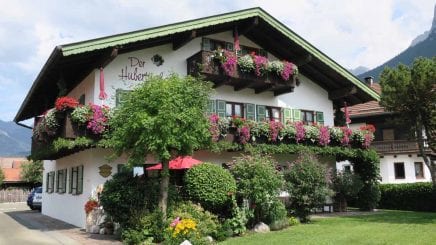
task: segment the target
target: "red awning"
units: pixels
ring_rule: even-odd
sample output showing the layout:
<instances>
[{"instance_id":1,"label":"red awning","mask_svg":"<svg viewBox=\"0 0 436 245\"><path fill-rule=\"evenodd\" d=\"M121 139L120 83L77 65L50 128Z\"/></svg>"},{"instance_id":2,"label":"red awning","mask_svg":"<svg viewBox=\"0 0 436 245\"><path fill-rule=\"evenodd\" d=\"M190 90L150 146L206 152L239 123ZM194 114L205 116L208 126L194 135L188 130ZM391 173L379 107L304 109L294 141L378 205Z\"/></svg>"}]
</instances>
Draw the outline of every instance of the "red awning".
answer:
<instances>
[{"instance_id":1,"label":"red awning","mask_svg":"<svg viewBox=\"0 0 436 245\"><path fill-rule=\"evenodd\" d=\"M182 169L188 169L194 166L195 165L202 163L200 160L195 159L190 156L180 156L174 159L169 162L169 169L175 169L173 170ZM162 164L160 163L156 165L151 167L146 168L146 170L161 170L162 168Z\"/></svg>"}]
</instances>

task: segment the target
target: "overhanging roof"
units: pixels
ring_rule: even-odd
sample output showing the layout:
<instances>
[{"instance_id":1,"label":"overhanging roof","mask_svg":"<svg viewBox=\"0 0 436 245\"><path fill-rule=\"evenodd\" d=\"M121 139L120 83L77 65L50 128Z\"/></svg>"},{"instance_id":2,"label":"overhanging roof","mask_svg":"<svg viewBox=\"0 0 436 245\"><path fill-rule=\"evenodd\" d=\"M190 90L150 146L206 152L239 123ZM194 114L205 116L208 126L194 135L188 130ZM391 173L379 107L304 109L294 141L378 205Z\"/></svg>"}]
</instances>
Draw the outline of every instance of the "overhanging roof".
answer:
<instances>
[{"instance_id":1,"label":"overhanging roof","mask_svg":"<svg viewBox=\"0 0 436 245\"><path fill-rule=\"evenodd\" d=\"M17 122L39 115L52 106L60 90L70 91L87 75L94 69L99 67L110 59L115 47L119 54L167 43L175 43L187 37L194 31L196 36L202 36L229 30L238 25L239 35L244 35L279 58L296 62L299 67L300 72L314 81L329 92L333 101L337 102L346 100L350 105L362 103L372 100L379 100L379 95L372 90L344 68L299 36L273 17L260 8L254 8L157 27L75 43L57 46L52 53L36 79L14 119ZM57 83L62 79L64 88L59 88Z\"/></svg>"}]
</instances>

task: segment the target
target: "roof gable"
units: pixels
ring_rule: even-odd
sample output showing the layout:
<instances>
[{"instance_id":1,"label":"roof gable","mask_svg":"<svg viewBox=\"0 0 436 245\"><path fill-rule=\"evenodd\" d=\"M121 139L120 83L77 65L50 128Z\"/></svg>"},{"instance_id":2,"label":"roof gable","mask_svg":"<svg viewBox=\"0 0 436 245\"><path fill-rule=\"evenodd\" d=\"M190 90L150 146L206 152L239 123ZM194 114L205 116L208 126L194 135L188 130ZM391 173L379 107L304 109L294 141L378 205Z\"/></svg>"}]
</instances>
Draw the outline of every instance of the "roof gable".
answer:
<instances>
[{"instance_id":1,"label":"roof gable","mask_svg":"<svg viewBox=\"0 0 436 245\"><path fill-rule=\"evenodd\" d=\"M58 46L53 52L36 79L16 116L14 121L20 121L36 116L52 105L58 93L57 80L67 80L66 89L70 90L94 69L107 64L116 53L128 52L167 43L173 43L173 47L194 36L200 36L232 29L237 26L246 37L266 48L276 57L293 61L298 65L301 73L316 82L330 93L331 101L346 100L351 105L379 99L379 95L372 90L344 68L331 59L259 7L192 20L168 25L91 40Z\"/></svg>"}]
</instances>

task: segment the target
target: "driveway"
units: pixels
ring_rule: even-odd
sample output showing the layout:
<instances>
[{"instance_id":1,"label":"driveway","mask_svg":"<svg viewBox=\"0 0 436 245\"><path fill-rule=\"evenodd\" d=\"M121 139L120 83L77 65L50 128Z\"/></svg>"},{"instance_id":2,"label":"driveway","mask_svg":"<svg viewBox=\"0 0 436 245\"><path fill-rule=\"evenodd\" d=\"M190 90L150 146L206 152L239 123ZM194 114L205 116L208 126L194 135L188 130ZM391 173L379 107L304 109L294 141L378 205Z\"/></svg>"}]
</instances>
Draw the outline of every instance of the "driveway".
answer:
<instances>
[{"instance_id":1,"label":"driveway","mask_svg":"<svg viewBox=\"0 0 436 245\"><path fill-rule=\"evenodd\" d=\"M115 240L113 236L90 234L86 233L77 227L41 214L39 211L33 211L28 208L25 203L0 203L0 244L12 244L17 245L26 244L66 244L70 245L83 244L121 244L119 241Z\"/></svg>"}]
</instances>

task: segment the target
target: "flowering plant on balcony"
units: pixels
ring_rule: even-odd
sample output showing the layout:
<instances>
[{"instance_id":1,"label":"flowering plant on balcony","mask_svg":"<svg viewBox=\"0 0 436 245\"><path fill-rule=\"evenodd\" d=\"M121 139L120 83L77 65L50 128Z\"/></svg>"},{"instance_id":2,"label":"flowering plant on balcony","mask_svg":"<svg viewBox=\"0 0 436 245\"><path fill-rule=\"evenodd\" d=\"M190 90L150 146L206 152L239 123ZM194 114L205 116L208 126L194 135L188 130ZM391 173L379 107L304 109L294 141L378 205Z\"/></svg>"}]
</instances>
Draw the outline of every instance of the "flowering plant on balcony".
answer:
<instances>
[{"instance_id":1,"label":"flowering plant on balcony","mask_svg":"<svg viewBox=\"0 0 436 245\"><path fill-rule=\"evenodd\" d=\"M57 98L55 102L55 106L56 110L60 111L64 111L68 109L72 109L76 108L79 104L79 103L75 98L64 96L66 97L61 97Z\"/></svg>"},{"instance_id":2,"label":"flowering plant on balcony","mask_svg":"<svg viewBox=\"0 0 436 245\"><path fill-rule=\"evenodd\" d=\"M59 127L59 123L57 117L56 118L57 112L57 110L53 108L45 112L38 121L35 126L33 130L33 136L38 140L42 141L46 140L46 137L50 137L56 135Z\"/></svg>"},{"instance_id":3,"label":"flowering plant on balcony","mask_svg":"<svg viewBox=\"0 0 436 245\"><path fill-rule=\"evenodd\" d=\"M80 125L84 125L92 118L93 112L90 105L80 105L74 109L71 114L71 120L74 122L79 124Z\"/></svg>"},{"instance_id":4,"label":"flowering plant on balcony","mask_svg":"<svg viewBox=\"0 0 436 245\"><path fill-rule=\"evenodd\" d=\"M227 118L222 118L217 115L217 114L213 114L209 116L209 120L210 124L209 130L212 136L212 141L217 142L220 138L225 137L228 131L229 126L229 122Z\"/></svg>"},{"instance_id":5,"label":"flowering plant on balcony","mask_svg":"<svg viewBox=\"0 0 436 245\"><path fill-rule=\"evenodd\" d=\"M107 130L108 122L111 113L109 107L103 105L103 106L96 105L94 104L90 104L90 105L92 112L92 117L88 122L87 127L92 133L97 135L101 134Z\"/></svg>"},{"instance_id":6,"label":"flowering plant on balcony","mask_svg":"<svg viewBox=\"0 0 436 245\"><path fill-rule=\"evenodd\" d=\"M361 126L359 129L363 131L367 131L373 133L375 133L376 130L374 125L370 124L366 124L366 125Z\"/></svg>"},{"instance_id":7,"label":"flowering plant on balcony","mask_svg":"<svg viewBox=\"0 0 436 245\"><path fill-rule=\"evenodd\" d=\"M231 120L230 124L231 122L232 127L240 128L241 127L245 124L246 121L245 118L242 118L238 116L232 116Z\"/></svg>"},{"instance_id":8,"label":"flowering plant on balcony","mask_svg":"<svg viewBox=\"0 0 436 245\"><path fill-rule=\"evenodd\" d=\"M221 49L214 51L213 58L221 63L221 66L228 77L233 75L238 66L241 72L248 73L254 72L257 77L261 77L266 75L270 73L274 73L278 75L282 80L287 81L294 75L298 75L298 69L293 63L286 61L269 61L265 56L257 55L253 52L249 54L237 57L235 53L233 52Z\"/></svg>"},{"instance_id":9,"label":"flowering plant on balcony","mask_svg":"<svg viewBox=\"0 0 436 245\"><path fill-rule=\"evenodd\" d=\"M269 123L266 121L263 121L259 122L254 122L251 127L250 130L250 132L252 136L252 141L256 141L258 139L263 136L267 137L269 133Z\"/></svg>"},{"instance_id":10,"label":"flowering plant on balcony","mask_svg":"<svg viewBox=\"0 0 436 245\"><path fill-rule=\"evenodd\" d=\"M296 128L294 123L289 122L287 123L286 123L280 131L279 134L279 140L281 141L290 142L295 139L296 133Z\"/></svg>"},{"instance_id":11,"label":"flowering plant on balcony","mask_svg":"<svg viewBox=\"0 0 436 245\"><path fill-rule=\"evenodd\" d=\"M272 142L276 142L278 139L279 133L282 129L283 128L283 124L281 122L271 121L269 123L269 140Z\"/></svg>"}]
</instances>

